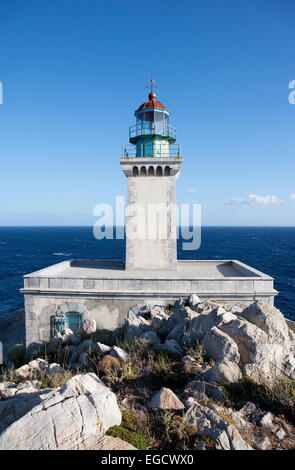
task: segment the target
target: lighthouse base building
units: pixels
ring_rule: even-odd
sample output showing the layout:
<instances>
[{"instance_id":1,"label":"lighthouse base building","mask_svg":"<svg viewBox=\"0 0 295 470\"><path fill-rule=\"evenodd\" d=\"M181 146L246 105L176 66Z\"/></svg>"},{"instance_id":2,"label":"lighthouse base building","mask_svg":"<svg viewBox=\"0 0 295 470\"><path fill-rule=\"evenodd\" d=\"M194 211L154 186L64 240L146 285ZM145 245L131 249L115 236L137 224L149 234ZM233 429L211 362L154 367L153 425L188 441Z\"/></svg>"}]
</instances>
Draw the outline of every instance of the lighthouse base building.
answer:
<instances>
[{"instance_id":1,"label":"lighthouse base building","mask_svg":"<svg viewBox=\"0 0 295 470\"><path fill-rule=\"evenodd\" d=\"M26 346L47 341L58 331L68 327L75 331L79 329L81 323L86 317L96 320L98 327L112 330L122 325L130 308L134 310L142 309L146 311L156 304L167 305L173 303L177 299L195 293L202 299L208 299L224 303L249 304L256 300L262 300L273 304L277 292L273 286L273 278L236 260L177 260L176 224L175 207L176 201L175 186L181 170L183 159L181 155L180 146L176 145L176 129L169 125L170 113L164 105L156 100L155 93L150 93L148 101L139 107L135 113L137 123L129 129L129 146L124 147L122 157L118 160L128 181L128 211L126 219L126 260L75 260L63 262L24 276L24 287L20 291L24 294L26 317ZM161 222L162 230L153 230L159 226L157 222Z\"/></svg>"}]
</instances>

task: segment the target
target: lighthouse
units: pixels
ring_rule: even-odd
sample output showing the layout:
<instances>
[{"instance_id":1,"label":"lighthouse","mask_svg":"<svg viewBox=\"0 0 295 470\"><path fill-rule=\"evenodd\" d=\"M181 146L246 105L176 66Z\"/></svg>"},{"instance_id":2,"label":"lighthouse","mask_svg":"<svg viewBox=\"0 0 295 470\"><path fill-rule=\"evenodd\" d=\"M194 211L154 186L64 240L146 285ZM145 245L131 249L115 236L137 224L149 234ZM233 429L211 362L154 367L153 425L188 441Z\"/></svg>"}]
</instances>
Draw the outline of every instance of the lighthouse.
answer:
<instances>
[{"instance_id":1,"label":"lighthouse","mask_svg":"<svg viewBox=\"0 0 295 470\"><path fill-rule=\"evenodd\" d=\"M176 196L175 192L176 180L179 175L183 160L181 154L180 145L176 144L176 129L170 125L170 111L158 100L152 88L147 100L135 112L136 123L129 128L129 145L123 146L122 157L120 161L123 171L128 179L127 215L126 220L126 270L168 270L177 271Z\"/></svg>"}]
</instances>

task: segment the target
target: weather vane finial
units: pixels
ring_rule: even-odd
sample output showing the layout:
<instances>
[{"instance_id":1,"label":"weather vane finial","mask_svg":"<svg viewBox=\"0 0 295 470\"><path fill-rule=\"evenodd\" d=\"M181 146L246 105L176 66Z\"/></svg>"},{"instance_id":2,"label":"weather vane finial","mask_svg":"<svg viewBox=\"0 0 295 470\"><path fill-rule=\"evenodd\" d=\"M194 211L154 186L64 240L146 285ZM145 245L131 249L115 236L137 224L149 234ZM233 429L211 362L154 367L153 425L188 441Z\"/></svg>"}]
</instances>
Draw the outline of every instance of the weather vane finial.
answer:
<instances>
[{"instance_id":1,"label":"weather vane finial","mask_svg":"<svg viewBox=\"0 0 295 470\"><path fill-rule=\"evenodd\" d=\"M156 83L154 79L152 79L152 73L151 75L151 79L149 81L150 84L146 85L146 88L151 88L151 93L153 93L153 88L159 88L157 87L159 86L154 84Z\"/></svg>"}]
</instances>

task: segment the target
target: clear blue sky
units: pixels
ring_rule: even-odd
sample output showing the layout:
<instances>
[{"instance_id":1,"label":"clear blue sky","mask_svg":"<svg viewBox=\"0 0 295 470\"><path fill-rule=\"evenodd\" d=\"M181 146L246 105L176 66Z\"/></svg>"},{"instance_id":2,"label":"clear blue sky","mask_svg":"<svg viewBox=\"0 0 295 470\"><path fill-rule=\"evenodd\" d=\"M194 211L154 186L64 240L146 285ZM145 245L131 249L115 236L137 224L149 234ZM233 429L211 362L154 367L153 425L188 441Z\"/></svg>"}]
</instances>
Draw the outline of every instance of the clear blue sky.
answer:
<instances>
[{"instance_id":1,"label":"clear blue sky","mask_svg":"<svg viewBox=\"0 0 295 470\"><path fill-rule=\"evenodd\" d=\"M93 205L102 202L114 203L115 195L126 195L126 180L118 162L122 143L128 143L128 127L134 123L134 110L147 98L146 84L151 72L159 85L157 96L172 111L171 124L178 128L178 141L182 146L184 161L183 169L177 184L177 202L201 202L203 225L295 225L295 106L288 102L288 83L295 78L295 0L254 0L160 1L154 2L100 0L2 0L0 4L0 80L3 84L4 101L0 106L0 225L91 225Z\"/></svg>"}]
</instances>

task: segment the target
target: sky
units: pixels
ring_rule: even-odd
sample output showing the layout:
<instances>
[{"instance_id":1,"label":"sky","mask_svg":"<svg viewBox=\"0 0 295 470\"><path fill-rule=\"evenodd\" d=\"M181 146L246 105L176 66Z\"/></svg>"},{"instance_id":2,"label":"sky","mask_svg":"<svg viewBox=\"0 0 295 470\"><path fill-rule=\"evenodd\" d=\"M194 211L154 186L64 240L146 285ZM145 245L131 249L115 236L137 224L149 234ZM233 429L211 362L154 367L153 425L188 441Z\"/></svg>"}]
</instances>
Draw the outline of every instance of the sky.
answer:
<instances>
[{"instance_id":1,"label":"sky","mask_svg":"<svg viewBox=\"0 0 295 470\"><path fill-rule=\"evenodd\" d=\"M203 225L274 226L295 226L295 105L289 101L289 84L295 77L294 0L193 0L148 2L109 0L0 0L0 80L3 90L3 102L0 106L0 225L93 225L93 208L100 203L114 204L116 195L126 196L127 181L118 162L122 145L128 143L128 128L135 123L134 112L147 98L146 85L152 73L158 85L157 97L171 112L170 124L177 128L177 142L181 144L184 161L182 171L177 183L177 203L201 203Z\"/></svg>"}]
</instances>

